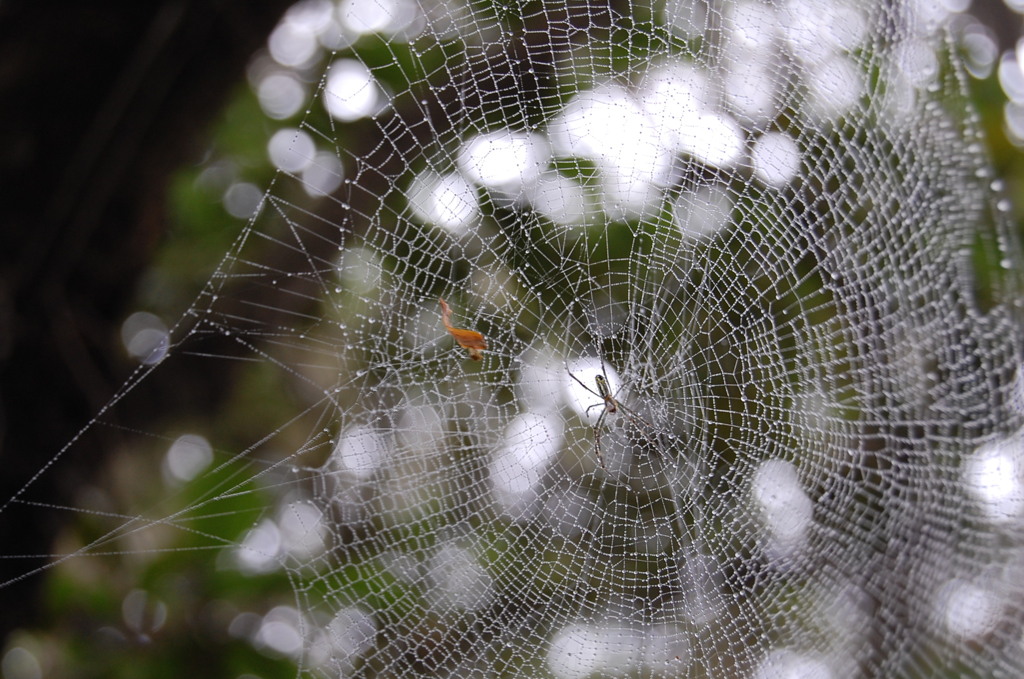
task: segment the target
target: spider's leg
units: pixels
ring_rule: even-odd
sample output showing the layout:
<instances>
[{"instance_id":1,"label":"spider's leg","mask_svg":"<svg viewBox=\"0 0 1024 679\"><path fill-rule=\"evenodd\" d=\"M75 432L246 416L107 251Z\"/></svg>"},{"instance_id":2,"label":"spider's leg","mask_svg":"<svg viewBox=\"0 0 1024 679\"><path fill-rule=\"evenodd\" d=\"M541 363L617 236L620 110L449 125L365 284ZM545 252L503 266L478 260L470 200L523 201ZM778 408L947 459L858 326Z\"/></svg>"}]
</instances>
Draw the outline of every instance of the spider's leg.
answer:
<instances>
[{"instance_id":1,"label":"spider's leg","mask_svg":"<svg viewBox=\"0 0 1024 679\"><path fill-rule=\"evenodd\" d=\"M607 468L604 462L600 444L600 432L595 431L595 442L594 451L600 466L603 470L607 471Z\"/></svg>"},{"instance_id":2,"label":"spider's leg","mask_svg":"<svg viewBox=\"0 0 1024 679\"><path fill-rule=\"evenodd\" d=\"M587 391L592 394L596 396L600 396L591 387L587 385L582 381L568 368L568 364L566 364L566 370L570 377L575 381Z\"/></svg>"},{"instance_id":3,"label":"spider's leg","mask_svg":"<svg viewBox=\"0 0 1024 679\"><path fill-rule=\"evenodd\" d=\"M587 407L584 412L584 416L589 416L589 412L596 407L606 407L606 404L600 394L590 387L568 370L568 365L567 367L567 372L571 378L590 394L597 397L602 398L601 402L593 404Z\"/></svg>"},{"instance_id":4,"label":"spider's leg","mask_svg":"<svg viewBox=\"0 0 1024 679\"><path fill-rule=\"evenodd\" d=\"M618 409L622 411L628 421L638 429L644 430L649 433L656 433L657 430L652 423L630 407L625 406L622 402L616 400L615 403Z\"/></svg>"},{"instance_id":5,"label":"spider's leg","mask_svg":"<svg viewBox=\"0 0 1024 679\"><path fill-rule=\"evenodd\" d=\"M631 409L625 407L620 404L620 408L628 421L635 429L657 453L662 459L666 459L665 455L658 432L652 423Z\"/></svg>"},{"instance_id":6,"label":"spider's leg","mask_svg":"<svg viewBox=\"0 0 1024 679\"><path fill-rule=\"evenodd\" d=\"M594 426L595 448L595 454L602 469L607 470L601 450L600 440L601 434L601 427L607 414L607 410L603 410Z\"/></svg>"}]
</instances>

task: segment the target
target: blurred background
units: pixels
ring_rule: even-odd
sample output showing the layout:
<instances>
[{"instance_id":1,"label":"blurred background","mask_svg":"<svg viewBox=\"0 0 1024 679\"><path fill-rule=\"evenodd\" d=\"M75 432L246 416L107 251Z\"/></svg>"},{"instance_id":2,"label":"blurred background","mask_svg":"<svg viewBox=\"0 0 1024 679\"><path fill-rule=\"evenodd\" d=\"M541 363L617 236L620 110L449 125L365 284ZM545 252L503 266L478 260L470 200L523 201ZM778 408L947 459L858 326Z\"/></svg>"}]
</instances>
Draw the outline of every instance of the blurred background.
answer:
<instances>
[{"instance_id":1,"label":"blurred background","mask_svg":"<svg viewBox=\"0 0 1024 679\"><path fill-rule=\"evenodd\" d=\"M397 49L413 49L419 17L431 8L367 2L307 0L297 5L263 0L118 4L11 1L0 4L0 44L4 45L0 97L2 102L0 270L0 498L8 518L17 504L17 521L0 519L2 553L20 557L0 560L0 674L6 679L41 677L288 677L296 675L287 634L260 636L260 629L289 629L293 593L286 573L252 562L225 569L213 551L203 560L187 542L159 552L144 544L32 574L55 554L69 553L102 537L102 523L79 511L58 511L96 493L115 512L170 484L221 483L216 474L202 474L214 456L207 441L189 432L215 426L229 449L242 449L275 415L279 384L259 371L210 372L199 367L160 373L142 383L119 419L125 430L180 431L182 436L149 457L118 454L126 431L109 425L77 434L144 367L159 361L169 342L170 329L200 294L280 170L303 178L290 200L317 210L346 178L339 154L301 129L326 66L360 40L362 61L386 63ZM936 0L952 17L952 36L968 67L970 91L985 133L989 157L1010 198L1024 189L1024 85L1021 2ZM314 110L311 116L352 122L336 133L351 156L371 155L379 140L365 120L380 104L373 96L355 97L366 81L356 61L341 62L331 87L351 89L344 110ZM255 491L240 500L216 533L243 535L265 508ZM33 483L33 497L50 497L48 508L18 502L22 488L72 440L77 451ZM190 485L182 505L210 491ZM1016 224L1024 223L1024 209L1017 200L1011 207ZM268 302L266 324L281 306ZM266 251L269 262L289 254ZM374 73L387 88L387 72Z\"/></svg>"}]
</instances>

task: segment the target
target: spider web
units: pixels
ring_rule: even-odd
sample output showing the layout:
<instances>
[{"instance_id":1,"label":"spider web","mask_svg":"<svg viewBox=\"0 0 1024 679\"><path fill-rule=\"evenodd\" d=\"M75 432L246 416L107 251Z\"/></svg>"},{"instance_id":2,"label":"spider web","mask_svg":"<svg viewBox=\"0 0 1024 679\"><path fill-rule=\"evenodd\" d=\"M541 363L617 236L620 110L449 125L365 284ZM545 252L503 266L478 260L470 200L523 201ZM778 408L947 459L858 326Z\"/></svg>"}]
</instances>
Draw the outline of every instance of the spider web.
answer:
<instances>
[{"instance_id":1,"label":"spider web","mask_svg":"<svg viewBox=\"0 0 1024 679\"><path fill-rule=\"evenodd\" d=\"M927 4L835 1L566 4L363 3L355 0L314 21L326 5L308 3L290 14L280 30L314 30L333 49L300 130L285 148L306 161L280 172L238 241L177 329L166 357L141 373L91 426L116 426L143 442L164 436L132 430L113 417L149 373L197 363L261 385L260 436L242 443L209 430L217 462L199 474L207 488L197 497L180 487L136 515L116 516L71 557L121 550L140 555L175 548L250 574L284 573L295 597L240 633L291 658L312 676L673 676L828 677L1013 676L1024 668L1024 495L1017 255L983 152L946 13ZM440 297L452 307L452 327L483 333L488 349L474 362L441 323ZM341 182L314 202L324 176Z\"/></svg>"}]
</instances>

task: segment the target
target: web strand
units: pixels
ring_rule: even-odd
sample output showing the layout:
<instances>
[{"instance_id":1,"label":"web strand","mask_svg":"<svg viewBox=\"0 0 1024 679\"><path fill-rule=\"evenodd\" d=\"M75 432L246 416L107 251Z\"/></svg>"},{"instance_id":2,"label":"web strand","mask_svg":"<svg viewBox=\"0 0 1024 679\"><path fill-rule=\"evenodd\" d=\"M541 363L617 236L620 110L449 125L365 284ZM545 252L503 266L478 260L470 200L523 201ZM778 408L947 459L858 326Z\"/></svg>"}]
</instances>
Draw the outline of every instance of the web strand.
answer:
<instances>
[{"instance_id":1,"label":"web strand","mask_svg":"<svg viewBox=\"0 0 1024 679\"><path fill-rule=\"evenodd\" d=\"M213 446L168 436L179 448L165 474L172 498L131 511L78 508L104 527L66 558L221 549L219 566L247 578L283 574L295 603L266 613L249 641L295 661L306 676L674 676L819 677L1010 676L1024 668L1021 634L1024 494L1018 253L994 194L947 21L919 14L915 3L673 1L650 5L395 3L389 19L358 0L345 2L320 25L309 2L281 25L316 32L325 69L288 150L311 147L277 175L243 233L193 307L160 372L194 359L232 376L256 428L209 425ZM32 503L31 483L1 508ZM296 632L293 646L267 634L285 627ZM159 544L132 547L151 533ZM115 421L105 410L92 427Z\"/></svg>"}]
</instances>

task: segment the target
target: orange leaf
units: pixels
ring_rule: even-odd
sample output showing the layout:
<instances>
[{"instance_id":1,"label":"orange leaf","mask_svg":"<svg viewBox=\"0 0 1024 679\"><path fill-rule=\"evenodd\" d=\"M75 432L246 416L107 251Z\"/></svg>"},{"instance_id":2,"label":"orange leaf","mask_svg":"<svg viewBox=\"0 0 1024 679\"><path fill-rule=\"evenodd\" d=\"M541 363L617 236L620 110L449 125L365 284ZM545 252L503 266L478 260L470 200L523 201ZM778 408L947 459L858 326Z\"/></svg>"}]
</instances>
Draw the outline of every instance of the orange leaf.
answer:
<instances>
[{"instance_id":1,"label":"orange leaf","mask_svg":"<svg viewBox=\"0 0 1024 679\"><path fill-rule=\"evenodd\" d=\"M469 356L472 360L482 360L482 350L487 349L487 345L486 340L482 334L477 331L453 327L450 322L451 310L443 298L439 300L442 311L442 321L444 325L460 347L467 349Z\"/></svg>"}]
</instances>

